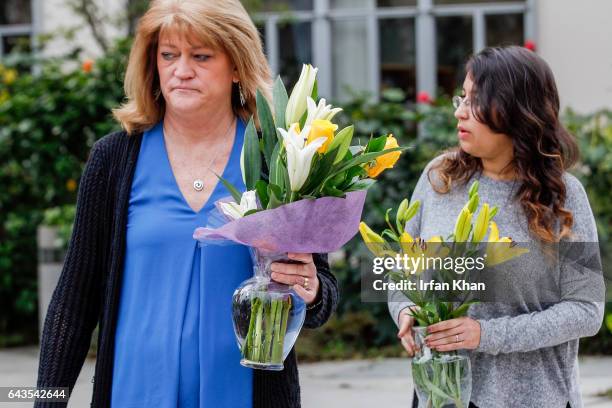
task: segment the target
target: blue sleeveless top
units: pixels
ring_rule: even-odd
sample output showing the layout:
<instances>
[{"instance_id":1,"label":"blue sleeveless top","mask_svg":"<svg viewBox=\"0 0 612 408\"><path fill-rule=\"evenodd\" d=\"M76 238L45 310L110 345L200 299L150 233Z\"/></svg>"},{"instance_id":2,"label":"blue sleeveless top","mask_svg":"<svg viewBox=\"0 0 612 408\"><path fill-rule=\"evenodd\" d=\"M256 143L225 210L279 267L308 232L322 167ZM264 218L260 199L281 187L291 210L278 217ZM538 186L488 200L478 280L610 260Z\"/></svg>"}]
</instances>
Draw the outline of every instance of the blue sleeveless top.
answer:
<instances>
[{"instance_id":1,"label":"blue sleeveless top","mask_svg":"<svg viewBox=\"0 0 612 408\"><path fill-rule=\"evenodd\" d=\"M126 252L116 332L111 403L114 408L227 407L252 407L252 370L239 365L241 357L233 331L231 309L233 292L242 281L252 276L252 263L248 248L240 245L214 246L199 246L192 236L195 228L206 225L217 200L230 194L219 181L201 211L196 213L188 205L176 183L165 146L162 121L144 133L132 184L128 211ZM238 119L233 147L223 177L239 188L244 189L240 168L240 155L244 137L245 124Z\"/></svg>"}]
</instances>

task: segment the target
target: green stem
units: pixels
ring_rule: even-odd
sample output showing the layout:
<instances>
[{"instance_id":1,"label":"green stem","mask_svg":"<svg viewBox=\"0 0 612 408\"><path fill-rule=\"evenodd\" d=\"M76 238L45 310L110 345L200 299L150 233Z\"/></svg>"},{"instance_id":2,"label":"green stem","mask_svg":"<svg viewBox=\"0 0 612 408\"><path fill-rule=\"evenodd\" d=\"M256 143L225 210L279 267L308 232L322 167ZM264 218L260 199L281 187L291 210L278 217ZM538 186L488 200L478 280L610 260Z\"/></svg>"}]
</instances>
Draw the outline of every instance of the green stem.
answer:
<instances>
[{"instance_id":1,"label":"green stem","mask_svg":"<svg viewBox=\"0 0 612 408\"><path fill-rule=\"evenodd\" d=\"M282 314L284 305L284 301L281 299L276 299L277 305L275 316L275 320L273 337L272 350L272 354L271 361L274 363L279 363L282 358L282 345L279 341L281 334Z\"/></svg>"},{"instance_id":2,"label":"green stem","mask_svg":"<svg viewBox=\"0 0 612 408\"><path fill-rule=\"evenodd\" d=\"M258 362L260 361L260 357L262 346L262 334L263 312L263 308L262 299L257 298L259 305L256 317L255 328L255 333L253 349L253 361Z\"/></svg>"},{"instance_id":3,"label":"green stem","mask_svg":"<svg viewBox=\"0 0 612 408\"><path fill-rule=\"evenodd\" d=\"M264 362L270 361L271 348L272 344L272 340L273 326L275 323L276 310L277 306L277 301L274 299L270 299L269 305L270 305L269 309L266 312L264 322L265 328L265 332L263 346L262 358ZM265 303L268 304L268 302Z\"/></svg>"},{"instance_id":4,"label":"green stem","mask_svg":"<svg viewBox=\"0 0 612 408\"><path fill-rule=\"evenodd\" d=\"M281 323L280 328L278 332L277 340L275 345L276 349L275 350L276 352L274 362L277 363L282 363L283 352L284 348L284 338L286 333L288 322L289 312L291 308L291 297L289 296L284 300L282 302L282 308Z\"/></svg>"},{"instance_id":5,"label":"green stem","mask_svg":"<svg viewBox=\"0 0 612 408\"><path fill-rule=\"evenodd\" d=\"M253 343L254 329L254 325L256 317L257 309L257 298L251 298L251 308L250 313L249 326L243 347L242 352L244 358L250 361L252 354Z\"/></svg>"},{"instance_id":6,"label":"green stem","mask_svg":"<svg viewBox=\"0 0 612 408\"><path fill-rule=\"evenodd\" d=\"M439 376L437 372L439 370L432 364L433 377L431 381L425 375L424 382L426 389L430 390L435 397L434 403L434 407L438 407L440 405L437 401L440 397L443 401L448 399L452 400L452 398L442 390L438 387L439 381Z\"/></svg>"},{"instance_id":7,"label":"green stem","mask_svg":"<svg viewBox=\"0 0 612 408\"><path fill-rule=\"evenodd\" d=\"M455 376L457 387L457 396L456 403L459 408L462 408L463 406L461 399L461 368L460 363L461 365L461 360L455 362Z\"/></svg>"}]
</instances>

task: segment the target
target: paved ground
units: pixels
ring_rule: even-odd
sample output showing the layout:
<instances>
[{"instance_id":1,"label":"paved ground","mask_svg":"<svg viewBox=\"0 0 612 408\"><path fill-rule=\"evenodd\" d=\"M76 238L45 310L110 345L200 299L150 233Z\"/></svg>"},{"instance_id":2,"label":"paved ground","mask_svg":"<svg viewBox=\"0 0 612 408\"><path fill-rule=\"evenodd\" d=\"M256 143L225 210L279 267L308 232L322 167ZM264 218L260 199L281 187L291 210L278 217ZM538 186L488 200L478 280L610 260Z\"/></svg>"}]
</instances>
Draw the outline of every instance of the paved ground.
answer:
<instances>
[{"instance_id":1,"label":"paved ground","mask_svg":"<svg viewBox=\"0 0 612 408\"><path fill-rule=\"evenodd\" d=\"M382 408L409 408L412 392L412 385L409 361L404 359L382 359L371 361L330 362L300 365L300 374L302 386L302 399L304 408L334 408L338 407L367 408L377 407ZM612 408L612 400L594 396L599 392L612 388L612 357L590 357L581 359L580 366L581 376L580 380L585 408ZM22 348L20 349L0 350L0 386L31 386L35 383L37 366L37 348ZM83 408L89 406L91 395L91 380L94 369L94 360L88 360L84 366L70 401L69 407ZM31 407L32 404L0 403L1 408L12 408Z\"/></svg>"}]
</instances>

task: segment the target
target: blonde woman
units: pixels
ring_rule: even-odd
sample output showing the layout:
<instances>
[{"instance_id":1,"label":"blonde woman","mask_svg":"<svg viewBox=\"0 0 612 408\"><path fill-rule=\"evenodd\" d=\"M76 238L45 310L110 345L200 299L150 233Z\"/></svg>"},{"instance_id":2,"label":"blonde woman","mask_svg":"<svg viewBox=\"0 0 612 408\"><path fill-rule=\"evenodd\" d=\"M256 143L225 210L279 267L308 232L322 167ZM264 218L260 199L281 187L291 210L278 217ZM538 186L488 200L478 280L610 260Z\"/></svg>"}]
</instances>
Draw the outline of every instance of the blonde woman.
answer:
<instances>
[{"instance_id":1,"label":"blonde woman","mask_svg":"<svg viewBox=\"0 0 612 408\"><path fill-rule=\"evenodd\" d=\"M252 274L252 264L246 247L235 245L216 247L214 251L198 248L191 235L196 227L205 225L217 199L228 195L214 174L221 174L235 185L241 185L240 156L246 120L256 112L255 95L258 88L268 93L270 76L258 33L239 0L155 0L139 22L125 77L126 103L113 113L125 130L106 136L94 145L80 184L74 230L61 277L50 304L43 333L38 382L38 387L73 387L85 358L94 326L100 325L92 407L296 407L300 406L296 357L292 350L281 372L254 371L241 366L231 322L231 296L238 284ZM307 305L306 327L317 327L327 320L337 304L338 288L323 254L289 254L303 265L277 263L275 279L284 283L301 284L308 278L308 288L300 291Z\"/></svg>"}]
</instances>

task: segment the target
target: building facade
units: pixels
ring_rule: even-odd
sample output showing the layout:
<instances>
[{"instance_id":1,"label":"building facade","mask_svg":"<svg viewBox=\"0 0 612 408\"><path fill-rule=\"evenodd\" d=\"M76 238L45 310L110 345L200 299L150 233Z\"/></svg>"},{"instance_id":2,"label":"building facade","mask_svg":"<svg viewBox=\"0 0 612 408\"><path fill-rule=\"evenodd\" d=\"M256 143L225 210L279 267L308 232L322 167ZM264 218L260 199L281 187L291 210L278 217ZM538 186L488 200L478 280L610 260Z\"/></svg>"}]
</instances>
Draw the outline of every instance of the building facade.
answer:
<instances>
[{"instance_id":1,"label":"building facade","mask_svg":"<svg viewBox=\"0 0 612 408\"><path fill-rule=\"evenodd\" d=\"M612 15L612 2L607 0L403 0L262 0L263 7L252 14L261 34L268 59L274 73L291 83L298 76L301 63L310 63L321 68L319 76L319 94L335 100L346 100L354 91L367 91L376 99L386 88L401 88L409 101L414 101L418 92L425 91L430 95L455 93L464 78L463 66L468 56L487 46L516 44L533 46L550 64L557 79L563 105L585 113L604 108L612 108L612 26L605 17ZM20 40L36 41L36 34L53 33L76 27L76 39L90 57L101 52L90 32L71 11L64 0L3 0L0 9L0 56L8 54ZM96 0L99 7L109 15L121 16L125 0ZM47 53L58 53L67 50L67 42L58 37L46 46ZM112 37L125 34L124 29L108 23L104 34Z\"/></svg>"}]
</instances>

